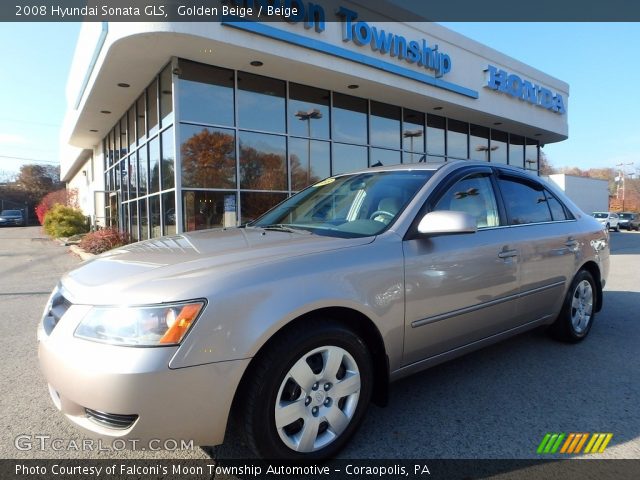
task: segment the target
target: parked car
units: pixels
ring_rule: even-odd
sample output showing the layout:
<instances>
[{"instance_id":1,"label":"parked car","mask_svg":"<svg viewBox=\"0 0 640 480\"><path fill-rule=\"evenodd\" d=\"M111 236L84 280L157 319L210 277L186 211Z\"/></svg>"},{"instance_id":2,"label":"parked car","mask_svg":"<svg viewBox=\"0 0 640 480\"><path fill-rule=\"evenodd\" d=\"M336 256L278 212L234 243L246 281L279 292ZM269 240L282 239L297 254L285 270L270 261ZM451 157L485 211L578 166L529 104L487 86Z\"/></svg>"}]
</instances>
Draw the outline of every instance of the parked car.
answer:
<instances>
[{"instance_id":1,"label":"parked car","mask_svg":"<svg viewBox=\"0 0 640 480\"><path fill-rule=\"evenodd\" d=\"M25 222L23 212L20 210L2 210L0 213L0 226L24 226Z\"/></svg>"},{"instance_id":2,"label":"parked car","mask_svg":"<svg viewBox=\"0 0 640 480\"><path fill-rule=\"evenodd\" d=\"M38 329L40 363L54 404L72 423L96 436L114 439L183 439L201 445L221 444L230 415L239 422L249 447L264 458L321 459L334 456L360 425L370 400L384 405L389 383L439 363L544 324L560 339L576 343L586 338L603 303L602 292L609 269L609 237L597 221L582 212L556 188L518 168L456 161L433 165L425 164L375 168L325 179L291 197L248 225L187 233L136 243L104 254L65 275L51 295Z\"/></svg>"},{"instance_id":3,"label":"parked car","mask_svg":"<svg viewBox=\"0 0 640 480\"><path fill-rule=\"evenodd\" d=\"M592 215L596 220L608 230L612 229L617 232L620 230L619 224L619 218L618 214L611 212L593 212Z\"/></svg>"},{"instance_id":4,"label":"parked car","mask_svg":"<svg viewBox=\"0 0 640 480\"><path fill-rule=\"evenodd\" d=\"M630 231L633 230L637 231L640 230L640 217L637 213L629 212L622 212L618 214L619 221L618 225L620 229L625 229Z\"/></svg>"}]
</instances>

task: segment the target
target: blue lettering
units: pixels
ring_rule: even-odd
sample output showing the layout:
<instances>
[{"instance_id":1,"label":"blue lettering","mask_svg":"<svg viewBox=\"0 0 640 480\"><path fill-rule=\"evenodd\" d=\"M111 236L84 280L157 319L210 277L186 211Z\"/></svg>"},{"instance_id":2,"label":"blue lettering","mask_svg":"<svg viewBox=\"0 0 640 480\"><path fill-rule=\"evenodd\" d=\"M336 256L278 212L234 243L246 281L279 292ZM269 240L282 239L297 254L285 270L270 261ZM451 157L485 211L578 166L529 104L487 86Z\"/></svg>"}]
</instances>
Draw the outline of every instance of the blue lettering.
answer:
<instances>
[{"instance_id":1,"label":"blue lettering","mask_svg":"<svg viewBox=\"0 0 640 480\"><path fill-rule=\"evenodd\" d=\"M447 54L442 54L441 56L440 71L441 75L443 75L450 72L452 67L452 62L450 56Z\"/></svg>"},{"instance_id":2,"label":"blue lettering","mask_svg":"<svg viewBox=\"0 0 640 480\"><path fill-rule=\"evenodd\" d=\"M357 45L362 46L371 42L372 35L369 25L365 22L360 21L355 24L353 28L354 34L355 36L354 41Z\"/></svg>"},{"instance_id":3,"label":"blue lettering","mask_svg":"<svg viewBox=\"0 0 640 480\"><path fill-rule=\"evenodd\" d=\"M420 58L421 54L420 49L420 45L418 42L414 41L410 41L409 44L409 48L407 54L407 60L409 63L413 63L417 62Z\"/></svg>"},{"instance_id":4,"label":"blue lettering","mask_svg":"<svg viewBox=\"0 0 640 480\"><path fill-rule=\"evenodd\" d=\"M340 7L335 14L343 19L343 42L352 41L352 21L357 18L357 13L344 7Z\"/></svg>"},{"instance_id":5,"label":"blue lettering","mask_svg":"<svg viewBox=\"0 0 640 480\"><path fill-rule=\"evenodd\" d=\"M308 3L307 16L305 20L304 26L306 29L315 28L315 31L319 33L323 32L325 29L325 13L323 8L319 5L312 3Z\"/></svg>"},{"instance_id":6,"label":"blue lettering","mask_svg":"<svg viewBox=\"0 0 640 480\"><path fill-rule=\"evenodd\" d=\"M506 86L507 93L513 96L518 98L522 98L523 83L520 77L514 74L508 76Z\"/></svg>"},{"instance_id":7,"label":"blue lettering","mask_svg":"<svg viewBox=\"0 0 640 480\"><path fill-rule=\"evenodd\" d=\"M377 27L372 27L372 39L371 48L375 51L379 51L384 54L388 53L391 49L393 38L393 33L387 33L383 30L378 31Z\"/></svg>"},{"instance_id":8,"label":"blue lettering","mask_svg":"<svg viewBox=\"0 0 640 480\"><path fill-rule=\"evenodd\" d=\"M547 109L553 109L554 104L553 97L553 93L549 90L543 87L539 87L538 93L539 99L539 105Z\"/></svg>"},{"instance_id":9,"label":"blue lettering","mask_svg":"<svg viewBox=\"0 0 640 480\"><path fill-rule=\"evenodd\" d=\"M407 40L403 37L398 35L394 35L393 40L393 46L392 50L390 54L392 56L396 56L400 59L406 58L407 54Z\"/></svg>"},{"instance_id":10,"label":"blue lettering","mask_svg":"<svg viewBox=\"0 0 640 480\"><path fill-rule=\"evenodd\" d=\"M518 75L508 73L492 65L488 65L487 69L485 70L488 74L488 79L485 87L497 91L504 93L537 106L562 114L566 113L563 97L559 94L555 94L550 90L544 87L534 84L530 81L521 79Z\"/></svg>"},{"instance_id":11,"label":"blue lettering","mask_svg":"<svg viewBox=\"0 0 640 480\"><path fill-rule=\"evenodd\" d=\"M537 90L536 86L529 81L525 80L523 86L523 99L532 104L537 104Z\"/></svg>"},{"instance_id":12,"label":"blue lettering","mask_svg":"<svg viewBox=\"0 0 640 480\"><path fill-rule=\"evenodd\" d=\"M566 109L564 105L563 98L562 96L558 94L554 98L555 105L553 110L559 113L562 114L566 113Z\"/></svg>"}]
</instances>

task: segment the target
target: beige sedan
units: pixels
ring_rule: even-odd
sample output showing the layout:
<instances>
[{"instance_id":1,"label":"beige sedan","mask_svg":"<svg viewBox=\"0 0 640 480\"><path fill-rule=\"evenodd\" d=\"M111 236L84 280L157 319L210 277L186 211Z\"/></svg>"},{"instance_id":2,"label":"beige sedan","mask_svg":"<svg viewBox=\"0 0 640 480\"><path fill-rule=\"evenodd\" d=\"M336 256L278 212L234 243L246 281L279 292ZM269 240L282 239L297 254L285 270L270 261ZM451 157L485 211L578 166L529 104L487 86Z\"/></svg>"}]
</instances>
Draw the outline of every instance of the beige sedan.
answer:
<instances>
[{"instance_id":1,"label":"beige sedan","mask_svg":"<svg viewBox=\"0 0 640 480\"><path fill-rule=\"evenodd\" d=\"M444 164L380 167L326 179L293 196L248 225L183 234L137 243L102 255L66 275L51 295L39 328L39 357L53 402L68 419L89 434L112 440L184 439L203 446L222 443L229 417L236 417L251 449L264 458L320 459L334 456L355 432L371 400L383 405L391 381L538 326L547 325L555 336L570 343L585 339L601 306L609 262L609 237L603 227L549 184L519 169L476 162L449 162Z\"/></svg>"}]
</instances>

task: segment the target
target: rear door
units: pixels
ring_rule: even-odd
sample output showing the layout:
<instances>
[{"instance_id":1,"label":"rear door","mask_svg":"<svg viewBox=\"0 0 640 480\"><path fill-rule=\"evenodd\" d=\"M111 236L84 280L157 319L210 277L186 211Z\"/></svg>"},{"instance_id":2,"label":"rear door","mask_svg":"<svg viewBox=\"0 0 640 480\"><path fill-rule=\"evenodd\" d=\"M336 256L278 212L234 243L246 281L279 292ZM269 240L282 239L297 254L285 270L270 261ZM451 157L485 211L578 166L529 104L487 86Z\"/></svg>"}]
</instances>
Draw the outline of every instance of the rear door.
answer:
<instances>
[{"instance_id":1,"label":"rear door","mask_svg":"<svg viewBox=\"0 0 640 480\"><path fill-rule=\"evenodd\" d=\"M575 220L570 213L555 196L540 183L526 176L520 176L515 173L503 171L497 178L499 188L505 208L512 240L519 253L521 286L517 310L518 323L526 323L549 318L558 312L564 297L564 293L576 270L580 252L579 240L575 235Z\"/></svg>"}]
</instances>

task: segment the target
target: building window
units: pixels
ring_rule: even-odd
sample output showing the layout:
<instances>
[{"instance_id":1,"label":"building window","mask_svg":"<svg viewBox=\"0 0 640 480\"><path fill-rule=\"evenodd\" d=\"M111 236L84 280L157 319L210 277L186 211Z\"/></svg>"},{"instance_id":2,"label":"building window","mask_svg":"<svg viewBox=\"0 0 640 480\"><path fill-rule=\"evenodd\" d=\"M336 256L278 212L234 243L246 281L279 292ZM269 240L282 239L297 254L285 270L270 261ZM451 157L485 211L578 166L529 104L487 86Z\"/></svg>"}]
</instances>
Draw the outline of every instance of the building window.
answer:
<instances>
[{"instance_id":1,"label":"building window","mask_svg":"<svg viewBox=\"0 0 640 480\"><path fill-rule=\"evenodd\" d=\"M175 191L164 193L162 195L162 205L163 227L163 235L172 235L176 233L176 219L177 219L175 207Z\"/></svg>"},{"instance_id":2,"label":"building window","mask_svg":"<svg viewBox=\"0 0 640 480\"><path fill-rule=\"evenodd\" d=\"M509 164L520 168L524 168L524 137L517 135L511 134L509 137Z\"/></svg>"},{"instance_id":3,"label":"building window","mask_svg":"<svg viewBox=\"0 0 640 480\"><path fill-rule=\"evenodd\" d=\"M156 136L148 143L149 165L149 193L157 193L160 189L160 140L158 136Z\"/></svg>"},{"instance_id":4,"label":"building window","mask_svg":"<svg viewBox=\"0 0 640 480\"><path fill-rule=\"evenodd\" d=\"M183 193L183 207L184 231L190 231L221 227L235 226L237 221L236 192L191 191L185 190Z\"/></svg>"},{"instance_id":5,"label":"building window","mask_svg":"<svg viewBox=\"0 0 640 480\"><path fill-rule=\"evenodd\" d=\"M538 173L538 141L530 139L526 139L525 156L525 169Z\"/></svg>"},{"instance_id":6,"label":"building window","mask_svg":"<svg viewBox=\"0 0 640 480\"><path fill-rule=\"evenodd\" d=\"M147 125L149 136L150 138L157 133L159 128L158 101L158 80L154 79L147 89L147 102L148 106L147 111L148 112L147 119Z\"/></svg>"},{"instance_id":7,"label":"building window","mask_svg":"<svg viewBox=\"0 0 640 480\"><path fill-rule=\"evenodd\" d=\"M287 194L283 193L248 192L241 192L241 213L242 223L246 223L255 220L269 209L285 200L287 198Z\"/></svg>"},{"instance_id":8,"label":"building window","mask_svg":"<svg viewBox=\"0 0 640 480\"><path fill-rule=\"evenodd\" d=\"M452 158L465 159L469 158L468 155L468 146L467 148L468 139L469 123L458 121L459 120L448 119L447 124L447 156Z\"/></svg>"},{"instance_id":9,"label":"building window","mask_svg":"<svg viewBox=\"0 0 640 480\"><path fill-rule=\"evenodd\" d=\"M234 72L230 70L187 61L179 60L180 72L179 99L181 121L218 125L234 126Z\"/></svg>"},{"instance_id":10,"label":"building window","mask_svg":"<svg viewBox=\"0 0 640 480\"><path fill-rule=\"evenodd\" d=\"M332 175L340 174L362 169L366 169L368 165L368 156L367 147L345 144L335 143L333 144L332 167Z\"/></svg>"},{"instance_id":11,"label":"building window","mask_svg":"<svg viewBox=\"0 0 640 480\"><path fill-rule=\"evenodd\" d=\"M427 143L426 141L427 152L431 155L440 155L444 156L446 154L445 145L445 136L446 118L434 115L427 115Z\"/></svg>"},{"instance_id":12,"label":"building window","mask_svg":"<svg viewBox=\"0 0 640 480\"><path fill-rule=\"evenodd\" d=\"M369 162L371 167L391 165L396 165L401 163L401 152L396 150L391 150L379 148L370 148L370 160Z\"/></svg>"},{"instance_id":13,"label":"building window","mask_svg":"<svg viewBox=\"0 0 640 480\"><path fill-rule=\"evenodd\" d=\"M146 115L146 102L145 93L143 93L138 99L136 103L136 116L137 120L136 122L137 140L139 145L146 140L146 125L145 121Z\"/></svg>"},{"instance_id":14,"label":"building window","mask_svg":"<svg viewBox=\"0 0 640 480\"><path fill-rule=\"evenodd\" d=\"M508 153L507 149L508 143L508 134L504 132L496 130L491 130L490 157L490 161L493 163L507 164L508 160Z\"/></svg>"},{"instance_id":15,"label":"building window","mask_svg":"<svg viewBox=\"0 0 640 480\"><path fill-rule=\"evenodd\" d=\"M174 129L175 128L171 127L161 132L161 147L162 151L161 170L161 189L164 190L172 188L175 186L175 152Z\"/></svg>"},{"instance_id":16,"label":"building window","mask_svg":"<svg viewBox=\"0 0 640 480\"><path fill-rule=\"evenodd\" d=\"M367 102L365 99L337 93L334 93L333 98L332 121L332 136L333 140L343 142L359 144L367 144Z\"/></svg>"},{"instance_id":17,"label":"building window","mask_svg":"<svg viewBox=\"0 0 640 480\"><path fill-rule=\"evenodd\" d=\"M218 188L223 189L236 188L236 166L235 143L235 131L230 129L201 127L195 125L181 124L181 166L183 187L202 188Z\"/></svg>"},{"instance_id":18,"label":"building window","mask_svg":"<svg viewBox=\"0 0 640 480\"><path fill-rule=\"evenodd\" d=\"M286 159L286 138L282 136L242 131L239 135L239 146L240 188L248 190L288 190Z\"/></svg>"},{"instance_id":19,"label":"building window","mask_svg":"<svg viewBox=\"0 0 640 480\"><path fill-rule=\"evenodd\" d=\"M329 135L330 116L329 113L330 95L329 91L292 83L289 84L289 105L288 110L289 114L289 134L302 137L328 139Z\"/></svg>"},{"instance_id":20,"label":"building window","mask_svg":"<svg viewBox=\"0 0 640 480\"><path fill-rule=\"evenodd\" d=\"M425 152L425 114L423 113L408 109L404 109L403 114L402 134L403 148L405 151L422 153Z\"/></svg>"},{"instance_id":21,"label":"building window","mask_svg":"<svg viewBox=\"0 0 640 480\"><path fill-rule=\"evenodd\" d=\"M160 109L161 127L164 127L173 123L173 107L172 90L173 92L172 82L171 63L160 74L159 94L160 100Z\"/></svg>"},{"instance_id":22,"label":"building window","mask_svg":"<svg viewBox=\"0 0 640 480\"><path fill-rule=\"evenodd\" d=\"M160 197L159 195L153 195L148 198L149 214L149 226L150 238L156 238L162 236L161 225Z\"/></svg>"},{"instance_id":23,"label":"building window","mask_svg":"<svg viewBox=\"0 0 640 480\"><path fill-rule=\"evenodd\" d=\"M369 117L370 123L370 144L372 145L397 149L401 148L400 120L401 112L401 108L395 106L373 101L371 101L371 112Z\"/></svg>"},{"instance_id":24,"label":"building window","mask_svg":"<svg viewBox=\"0 0 640 480\"><path fill-rule=\"evenodd\" d=\"M289 143L289 163L291 171L291 190L298 191L327 177L330 176L330 143L325 141L311 140L296 138L290 138Z\"/></svg>"},{"instance_id":25,"label":"building window","mask_svg":"<svg viewBox=\"0 0 640 480\"><path fill-rule=\"evenodd\" d=\"M470 127L470 135L469 139L470 149L470 158L473 160L484 161L489 162L491 152L489 142L489 128L471 124Z\"/></svg>"},{"instance_id":26,"label":"building window","mask_svg":"<svg viewBox=\"0 0 640 480\"><path fill-rule=\"evenodd\" d=\"M141 197L147 195L148 191L148 182L149 174L147 149L147 145L143 145L138 151L138 196Z\"/></svg>"},{"instance_id":27,"label":"building window","mask_svg":"<svg viewBox=\"0 0 640 480\"><path fill-rule=\"evenodd\" d=\"M245 129L268 131L280 133L285 133L285 82L267 77L238 71L238 119L239 127Z\"/></svg>"}]
</instances>

